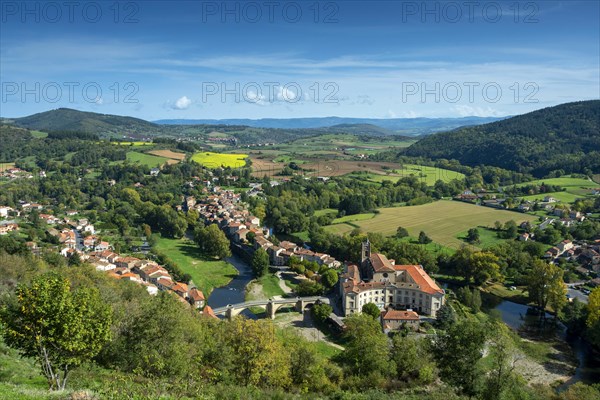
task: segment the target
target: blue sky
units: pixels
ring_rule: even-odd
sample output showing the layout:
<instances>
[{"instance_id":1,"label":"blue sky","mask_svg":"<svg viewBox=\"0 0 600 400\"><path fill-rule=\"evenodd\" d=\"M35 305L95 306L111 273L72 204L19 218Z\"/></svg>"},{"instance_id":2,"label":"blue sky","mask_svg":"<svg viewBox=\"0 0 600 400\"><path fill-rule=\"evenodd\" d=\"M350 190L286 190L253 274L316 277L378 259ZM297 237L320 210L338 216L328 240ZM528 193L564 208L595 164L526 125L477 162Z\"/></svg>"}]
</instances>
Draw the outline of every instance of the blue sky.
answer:
<instances>
[{"instance_id":1,"label":"blue sky","mask_svg":"<svg viewBox=\"0 0 600 400\"><path fill-rule=\"evenodd\" d=\"M173 118L277 118L333 116L385 118L414 117L506 116L572 101L600 98L600 1L590 1L260 1L223 2L219 1L96 1L80 1L70 8L63 2L0 1L0 116L17 117L60 107L154 119Z\"/></svg>"}]
</instances>

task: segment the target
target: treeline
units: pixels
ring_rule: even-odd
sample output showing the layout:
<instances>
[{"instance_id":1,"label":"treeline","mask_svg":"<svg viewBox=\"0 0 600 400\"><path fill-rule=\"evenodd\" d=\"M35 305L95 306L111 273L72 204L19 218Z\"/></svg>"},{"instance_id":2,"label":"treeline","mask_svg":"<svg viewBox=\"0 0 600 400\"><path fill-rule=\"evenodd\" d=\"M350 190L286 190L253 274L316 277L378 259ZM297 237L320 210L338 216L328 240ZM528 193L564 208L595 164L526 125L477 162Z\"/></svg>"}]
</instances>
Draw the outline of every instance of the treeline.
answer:
<instances>
[{"instance_id":1,"label":"treeline","mask_svg":"<svg viewBox=\"0 0 600 400\"><path fill-rule=\"evenodd\" d=\"M513 196L513 197L539 194L556 192L565 191L566 189L558 185L553 185L543 183L539 185L533 185L513 186L504 188L504 193L508 196Z\"/></svg>"},{"instance_id":2,"label":"treeline","mask_svg":"<svg viewBox=\"0 0 600 400\"><path fill-rule=\"evenodd\" d=\"M87 132L75 131L59 130L54 131L49 131L47 138L50 139L56 139L60 140L69 139L73 139L93 141L99 141L100 137L96 134Z\"/></svg>"}]
</instances>

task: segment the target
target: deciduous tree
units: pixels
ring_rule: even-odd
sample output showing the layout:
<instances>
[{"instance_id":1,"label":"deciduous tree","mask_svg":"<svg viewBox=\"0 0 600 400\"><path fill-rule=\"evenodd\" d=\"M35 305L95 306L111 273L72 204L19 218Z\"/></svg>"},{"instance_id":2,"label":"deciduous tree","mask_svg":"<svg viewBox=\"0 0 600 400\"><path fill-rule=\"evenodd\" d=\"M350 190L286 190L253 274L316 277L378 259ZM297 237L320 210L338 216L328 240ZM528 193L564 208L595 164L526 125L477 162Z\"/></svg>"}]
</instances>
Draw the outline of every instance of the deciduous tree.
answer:
<instances>
[{"instance_id":1,"label":"deciduous tree","mask_svg":"<svg viewBox=\"0 0 600 400\"><path fill-rule=\"evenodd\" d=\"M222 231L214 223L206 227L197 228L195 232L195 239L202 251L209 256L219 258L224 258L231 255L230 242Z\"/></svg>"},{"instance_id":2,"label":"deciduous tree","mask_svg":"<svg viewBox=\"0 0 600 400\"><path fill-rule=\"evenodd\" d=\"M362 313L368 315L377 320L381 314L381 310L378 308L376 304L372 303L367 303L362 306Z\"/></svg>"},{"instance_id":3,"label":"deciduous tree","mask_svg":"<svg viewBox=\"0 0 600 400\"><path fill-rule=\"evenodd\" d=\"M541 260L534 260L532 267L528 276L528 286L529 298L543 311L549 304L554 310L559 311L563 307L566 302L566 295L567 291L566 286L563 280L563 270L557 266Z\"/></svg>"},{"instance_id":4,"label":"deciduous tree","mask_svg":"<svg viewBox=\"0 0 600 400\"><path fill-rule=\"evenodd\" d=\"M5 341L9 346L17 349L25 356L35 358L40 365L51 389L60 390L65 388L69 372L75 367L98 354L102 346L111 336L110 330L112 310L108 305L101 301L97 290L89 288L71 289L69 280L56 275L44 275L34 279L29 286L21 285L17 288L16 299L0 310L0 320L4 326L3 335Z\"/></svg>"},{"instance_id":5,"label":"deciduous tree","mask_svg":"<svg viewBox=\"0 0 600 400\"><path fill-rule=\"evenodd\" d=\"M269 262L269 256L267 252L263 248L259 248L253 255L251 265L255 276L260 277L264 276L268 272Z\"/></svg>"}]
</instances>

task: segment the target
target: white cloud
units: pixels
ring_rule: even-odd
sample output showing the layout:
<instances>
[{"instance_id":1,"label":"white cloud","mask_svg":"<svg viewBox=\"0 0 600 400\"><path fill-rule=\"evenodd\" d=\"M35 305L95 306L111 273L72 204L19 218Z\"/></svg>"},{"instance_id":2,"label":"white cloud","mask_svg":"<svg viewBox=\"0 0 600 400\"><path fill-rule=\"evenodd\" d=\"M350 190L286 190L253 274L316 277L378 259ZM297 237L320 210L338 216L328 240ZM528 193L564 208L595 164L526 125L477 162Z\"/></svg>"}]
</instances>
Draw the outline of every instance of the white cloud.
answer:
<instances>
[{"instance_id":1,"label":"white cloud","mask_svg":"<svg viewBox=\"0 0 600 400\"><path fill-rule=\"evenodd\" d=\"M452 108L462 117L474 116L479 117L498 117L503 116L506 114L490 107L483 108L481 107L474 107L466 105L458 105Z\"/></svg>"},{"instance_id":2,"label":"white cloud","mask_svg":"<svg viewBox=\"0 0 600 400\"><path fill-rule=\"evenodd\" d=\"M296 102L301 99L297 99L297 93L283 86L279 86L278 89L277 96L277 100L284 101L292 103Z\"/></svg>"},{"instance_id":3,"label":"white cloud","mask_svg":"<svg viewBox=\"0 0 600 400\"><path fill-rule=\"evenodd\" d=\"M178 99L175 102L172 106L173 109L180 110L187 110L192 103L192 100L190 99L186 96L183 96Z\"/></svg>"}]
</instances>

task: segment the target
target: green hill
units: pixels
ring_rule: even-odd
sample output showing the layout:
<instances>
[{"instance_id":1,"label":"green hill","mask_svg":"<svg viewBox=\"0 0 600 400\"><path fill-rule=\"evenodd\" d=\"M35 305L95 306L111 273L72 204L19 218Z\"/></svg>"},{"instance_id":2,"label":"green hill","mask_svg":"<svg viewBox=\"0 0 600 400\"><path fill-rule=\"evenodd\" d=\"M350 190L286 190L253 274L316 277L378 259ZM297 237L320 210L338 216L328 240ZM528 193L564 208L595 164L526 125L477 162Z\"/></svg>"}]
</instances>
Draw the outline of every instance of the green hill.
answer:
<instances>
[{"instance_id":1,"label":"green hill","mask_svg":"<svg viewBox=\"0 0 600 400\"><path fill-rule=\"evenodd\" d=\"M80 111L66 108L61 108L40 113L21 118L15 118L13 121L14 124L21 127L43 131L73 131L90 133L95 134L104 134L117 133L121 134L132 133L140 133L146 131L154 131L158 129L158 126L145 120L129 117Z\"/></svg>"},{"instance_id":2,"label":"green hill","mask_svg":"<svg viewBox=\"0 0 600 400\"><path fill-rule=\"evenodd\" d=\"M464 128L428 136L406 149L405 155L427 157L435 159L455 159L464 164L473 166L485 164L532 174L536 176L544 176L554 171L560 171L561 175L565 173L600 173L600 100L594 100L563 104L488 124Z\"/></svg>"}]
</instances>

